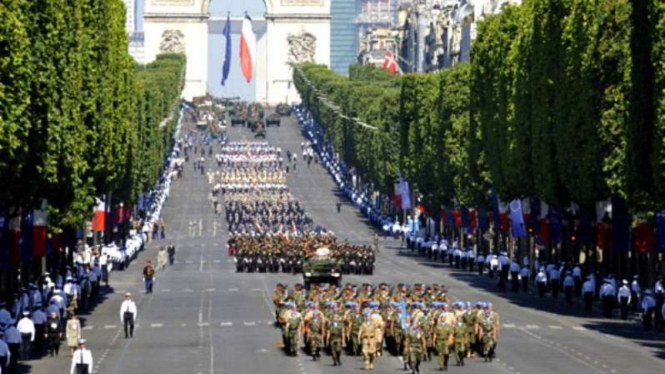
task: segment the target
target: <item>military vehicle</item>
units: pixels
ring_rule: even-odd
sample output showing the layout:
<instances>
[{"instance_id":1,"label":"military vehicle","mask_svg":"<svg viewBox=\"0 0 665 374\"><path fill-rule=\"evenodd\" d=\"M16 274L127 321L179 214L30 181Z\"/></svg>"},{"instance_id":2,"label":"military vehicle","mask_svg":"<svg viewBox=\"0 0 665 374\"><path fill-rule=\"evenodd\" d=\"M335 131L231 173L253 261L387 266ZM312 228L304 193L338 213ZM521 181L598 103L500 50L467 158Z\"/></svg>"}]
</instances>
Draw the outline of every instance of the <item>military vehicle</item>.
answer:
<instances>
[{"instance_id":1,"label":"military vehicle","mask_svg":"<svg viewBox=\"0 0 665 374\"><path fill-rule=\"evenodd\" d=\"M258 103L254 103L249 105L246 119L247 121L247 125L251 131L255 132L263 121L265 112L263 106Z\"/></svg>"},{"instance_id":2,"label":"military vehicle","mask_svg":"<svg viewBox=\"0 0 665 374\"><path fill-rule=\"evenodd\" d=\"M268 127L272 125L279 127L280 127L281 116L280 115L276 113L271 113L266 119L266 127Z\"/></svg>"},{"instance_id":3,"label":"military vehicle","mask_svg":"<svg viewBox=\"0 0 665 374\"><path fill-rule=\"evenodd\" d=\"M327 283L340 287L342 280L342 274L338 260L332 256L330 249L326 247L323 247L316 250L314 253L310 254L305 258L303 266L303 282L306 289L309 289L312 283Z\"/></svg>"},{"instance_id":4,"label":"military vehicle","mask_svg":"<svg viewBox=\"0 0 665 374\"><path fill-rule=\"evenodd\" d=\"M281 116L290 116L291 114L291 106L285 103L281 103L279 104L278 104L275 111L278 114Z\"/></svg>"}]
</instances>

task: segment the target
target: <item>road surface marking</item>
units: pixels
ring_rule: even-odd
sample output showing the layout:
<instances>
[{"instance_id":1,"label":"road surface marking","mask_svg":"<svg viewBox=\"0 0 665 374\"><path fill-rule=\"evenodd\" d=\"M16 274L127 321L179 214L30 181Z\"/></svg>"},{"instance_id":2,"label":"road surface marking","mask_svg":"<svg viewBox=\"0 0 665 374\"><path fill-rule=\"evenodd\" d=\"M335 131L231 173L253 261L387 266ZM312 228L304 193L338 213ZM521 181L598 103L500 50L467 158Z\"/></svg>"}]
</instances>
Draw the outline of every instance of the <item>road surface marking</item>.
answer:
<instances>
[{"instance_id":1,"label":"road surface marking","mask_svg":"<svg viewBox=\"0 0 665 374\"><path fill-rule=\"evenodd\" d=\"M162 292L169 292L172 290L168 289L162 289Z\"/></svg>"},{"instance_id":2,"label":"road surface marking","mask_svg":"<svg viewBox=\"0 0 665 374\"><path fill-rule=\"evenodd\" d=\"M217 264L221 262L221 261L217 259L218 260L212 260L214 261L212 262Z\"/></svg>"},{"instance_id":3,"label":"road surface marking","mask_svg":"<svg viewBox=\"0 0 665 374\"><path fill-rule=\"evenodd\" d=\"M235 261L232 259L227 259L227 263L232 263Z\"/></svg>"},{"instance_id":4,"label":"road surface marking","mask_svg":"<svg viewBox=\"0 0 665 374\"><path fill-rule=\"evenodd\" d=\"M228 291L231 292L237 292L240 290L237 288L229 288Z\"/></svg>"},{"instance_id":5,"label":"road surface marking","mask_svg":"<svg viewBox=\"0 0 665 374\"><path fill-rule=\"evenodd\" d=\"M152 323L151 326L153 328L159 328L163 327L163 324L161 323Z\"/></svg>"},{"instance_id":6,"label":"road surface marking","mask_svg":"<svg viewBox=\"0 0 665 374\"><path fill-rule=\"evenodd\" d=\"M263 291L259 288L252 288L251 291L256 292L260 292Z\"/></svg>"},{"instance_id":7,"label":"road surface marking","mask_svg":"<svg viewBox=\"0 0 665 374\"><path fill-rule=\"evenodd\" d=\"M201 322L203 323L199 323L198 326L201 327L206 327L210 325L208 322Z\"/></svg>"},{"instance_id":8,"label":"road surface marking","mask_svg":"<svg viewBox=\"0 0 665 374\"><path fill-rule=\"evenodd\" d=\"M577 331L584 331L587 329L581 326L576 326L572 328Z\"/></svg>"},{"instance_id":9,"label":"road surface marking","mask_svg":"<svg viewBox=\"0 0 665 374\"><path fill-rule=\"evenodd\" d=\"M193 290L188 288L187 288L182 291L184 292L193 292Z\"/></svg>"},{"instance_id":10,"label":"road surface marking","mask_svg":"<svg viewBox=\"0 0 665 374\"><path fill-rule=\"evenodd\" d=\"M86 326L81 329L83 330L93 330L94 328L94 326Z\"/></svg>"},{"instance_id":11,"label":"road surface marking","mask_svg":"<svg viewBox=\"0 0 665 374\"><path fill-rule=\"evenodd\" d=\"M525 328L528 329L538 329L541 328L537 325L526 325Z\"/></svg>"},{"instance_id":12,"label":"road surface marking","mask_svg":"<svg viewBox=\"0 0 665 374\"><path fill-rule=\"evenodd\" d=\"M231 322L221 322L220 326L224 327L225 326L231 326L234 324Z\"/></svg>"},{"instance_id":13,"label":"road surface marking","mask_svg":"<svg viewBox=\"0 0 665 374\"><path fill-rule=\"evenodd\" d=\"M117 325L105 325L104 328L107 329L113 329L117 328Z\"/></svg>"},{"instance_id":14,"label":"road surface marking","mask_svg":"<svg viewBox=\"0 0 665 374\"><path fill-rule=\"evenodd\" d=\"M244 325L247 326L255 326L256 324L256 322L244 322Z\"/></svg>"},{"instance_id":15,"label":"road surface marking","mask_svg":"<svg viewBox=\"0 0 665 374\"><path fill-rule=\"evenodd\" d=\"M560 326L556 325L552 325L548 327L551 329L556 330L560 330L563 328Z\"/></svg>"},{"instance_id":16,"label":"road surface marking","mask_svg":"<svg viewBox=\"0 0 665 374\"><path fill-rule=\"evenodd\" d=\"M506 328L515 328L515 324L504 324L503 327Z\"/></svg>"}]
</instances>

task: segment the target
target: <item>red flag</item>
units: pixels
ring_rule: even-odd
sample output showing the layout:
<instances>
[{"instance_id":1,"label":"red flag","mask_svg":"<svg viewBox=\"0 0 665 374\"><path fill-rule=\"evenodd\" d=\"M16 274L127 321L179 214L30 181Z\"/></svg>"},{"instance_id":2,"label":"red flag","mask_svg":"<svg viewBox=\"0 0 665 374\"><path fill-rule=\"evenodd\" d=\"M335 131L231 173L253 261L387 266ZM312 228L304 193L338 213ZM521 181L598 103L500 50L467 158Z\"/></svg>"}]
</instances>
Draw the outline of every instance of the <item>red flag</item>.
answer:
<instances>
[{"instance_id":1,"label":"red flag","mask_svg":"<svg viewBox=\"0 0 665 374\"><path fill-rule=\"evenodd\" d=\"M390 73L395 74L398 70L398 65L396 60L392 52L391 51L387 51L384 59L383 68L389 71Z\"/></svg>"},{"instance_id":2,"label":"red flag","mask_svg":"<svg viewBox=\"0 0 665 374\"><path fill-rule=\"evenodd\" d=\"M103 199L97 199L97 205L91 223L91 229L94 231L105 231L105 203Z\"/></svg>"},{"instance_id":3,"label":"red flag","mask_svg":"<svg viewBox=\"0 0 665 374\"><path fill-rule=\"evenodd\" d=\"M256 38L252 26L252 19L246 14L243 22L240 43L240 52L241 70L247 82L250 83L256 64Z\"/></svg>"},{"instance_id":4,"label":"red flag","mask_svg":"<svg viewBox=\"0 0 665 374\"><path fill-rule=\"evenodd\" d=\"M647 223L642 223L633 229L634 246L639 253L644 253L653 250L654 246L654 230L652 226Z\"/></svg>"},{"instance_id":5,"label":"red flag","mask_svg":"<svg viewBox=\"0 0 665 374\"><path fill-rule=\"evenodd\" d=\"M470 223L470 227L472 228L476 228L478 226L477 219L477 213L475 209L471 209L473 210L469 210Z\"/></svg>"},{"instance_id":6,"label":"red flag","mask_svg":"<svg viewBox=\"0 0 665 374\"><path fill-rule=\"evenodd\" d=\"M40 208L33 211L33 229L32 252L34 257L43 257L46 255L47 243L47 201L43 200Z\"/></svg>"},{"instance_id":7,"label":"red flag","mask_svg":"<svg viewBox=\"0 0 665 374\"><path fill-rule=\"evenodd\" d=\"M18 214L11 218L8 225L9 231L10 264L17 265L20 261L21 250L20 246L21 234L21 218L20 214Z\"/></svg>"}]
</instances>

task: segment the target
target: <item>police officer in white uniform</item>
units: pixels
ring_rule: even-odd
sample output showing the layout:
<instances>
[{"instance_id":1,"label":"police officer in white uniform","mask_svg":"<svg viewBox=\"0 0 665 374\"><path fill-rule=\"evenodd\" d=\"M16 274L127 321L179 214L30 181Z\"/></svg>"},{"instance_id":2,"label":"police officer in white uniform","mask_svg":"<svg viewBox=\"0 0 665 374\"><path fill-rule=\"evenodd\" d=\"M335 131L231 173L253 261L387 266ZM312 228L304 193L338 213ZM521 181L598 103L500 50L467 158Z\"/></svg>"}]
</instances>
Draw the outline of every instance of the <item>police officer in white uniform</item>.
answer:
<instances>
[{"instance_id":1,"label":"police officer in white uniform","mask_svg":"<svg viewBox=\"0 0 665 374\"><path fill-rule=\"evenodd\" d=\"M544 297L545 292L547 285L547 276L544 268L542 267L541 267L536 276L536 282L538 290L538 293L540 297Z\"/></svg>"},{"instance_id":2,"label":"police officer in white uniform","mask_svg":"<svg viewBox=\"0 0 665 374\"><path fill-rule=\"evenodd\" d=\"M572 300L575 284L575 282L571 271L566 271L566 275L563 282L563 285L565 297L565 301L570 305L572 305Z\"/></svg>"},{"instance_id":3,"label":"police officer in white uniform","mask_svg":"<svg viewBox=\"0 0 665 374\"><path fill-rule=\"evenodd\" d=\"M131 293L127 292L125 295L126 297L122 304L120 310L120 317L122 322L124 326L125 338L133 337L134 324L137 318L137 308L135 302L131 298Z\"/></svg>"},{"instance_id":4,"label":"police officer in white uniform","mask_svg":"<svg viewBox=\"0 0 665 374\"><path fill-rule=\"evenodd\" d=\"M586 313L592 311L592 303L594 298L595 288L592 280L592 276L590 274L586 279L582 286L582 292L584 303Z\"/></svg>"},{"instance_id":5,"label":"police officer in white uniform","mask_svg":"<svg viewBox=\"0 0 665 374\"><path fill-rule=\"evenodd\" d=\"M644 331L647 332L651 331L652 327L653 316L655 307L656 307L656 303L652 295L652 291L648 288L645 293L641 303Z\"/></svg>"},{"instance_id":6,"label":"police officer in white uniform","mask_svg":"<svg viewBox=\"0 0 665 374\"><path fill-rule=\"evenodd\" d=\"M620 314L622 320L627 320L627 315L628 307L631 301L631 291L628 285L628 281L624 279L622 282L623 284L618 291L617 300L619 304L620 308Z\"/></svg>"},{"instance_id":7,"label":"police officer in white uniform","mask_svg":"<svg viewBox=\"0 0 665 374\"><path fill-rule=\"evenodd\" d=\"M72 359L71 374L91 374L93 369L93 358L90 350L86 348L86 339L79 339L79 348L75 352Z\"/></svg>"}]
</instances>

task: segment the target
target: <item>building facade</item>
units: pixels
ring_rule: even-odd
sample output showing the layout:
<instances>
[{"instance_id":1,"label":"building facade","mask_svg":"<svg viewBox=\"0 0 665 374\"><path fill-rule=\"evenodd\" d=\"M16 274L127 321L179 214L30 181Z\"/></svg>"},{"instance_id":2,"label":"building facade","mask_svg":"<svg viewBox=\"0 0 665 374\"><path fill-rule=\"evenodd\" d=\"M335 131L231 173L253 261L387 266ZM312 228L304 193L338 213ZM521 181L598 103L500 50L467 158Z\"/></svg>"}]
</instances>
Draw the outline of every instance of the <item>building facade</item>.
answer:
<instances>
[{"instance_id":1,"label":"building facade","mask_svg":"<svg viewBox=\"0 0 665 374\"><path fill-rule=\"evenodd\" d=\"M331 68L339 74L347 75L349 66L355 62L359 46L358 35L354 21L358 13L358 0L335 0L331 2L331 13L330 32L331 36L330 45L330 60Z\"/></svg>"}]
</instances>

